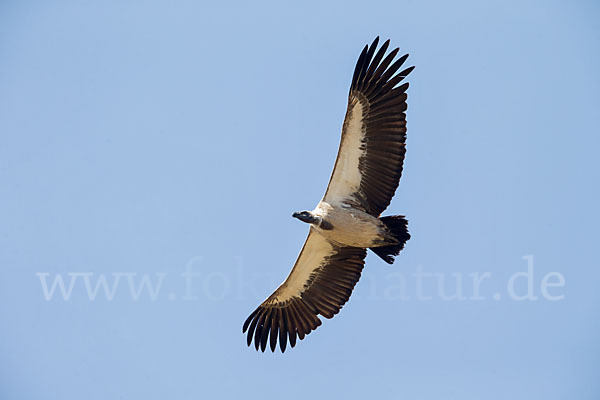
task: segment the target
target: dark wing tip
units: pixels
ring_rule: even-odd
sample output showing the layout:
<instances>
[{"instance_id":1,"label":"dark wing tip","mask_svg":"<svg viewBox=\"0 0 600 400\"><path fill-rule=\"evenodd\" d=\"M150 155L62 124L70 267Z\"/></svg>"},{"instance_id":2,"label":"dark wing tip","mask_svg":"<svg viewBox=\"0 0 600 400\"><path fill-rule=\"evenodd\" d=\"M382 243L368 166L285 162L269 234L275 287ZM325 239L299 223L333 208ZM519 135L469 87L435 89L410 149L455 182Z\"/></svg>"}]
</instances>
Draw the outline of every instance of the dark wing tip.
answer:
<instances>
[{"instance_id":1,"label":"dark wing tip","mask_svg":"<svg viewBox=\"0 0 600 400\"><path fill-rule=\"evenodd\" d=\"M251 346L254 341L254 348L263 352L269 347L274 353L278 342L282 353L286 350L287 342L288 328L286 328L286 322L283 311L279 308L266 307L261 305L247 318L243 325L242 333L247 333L247 345ZM290 333L290 345L295 346L295 331L294 334L294 339Z\"/></svg>"},{"instance_id":2,"label":"dark wing tip","mask_svg":"<svg viewBox=\"0 0 600 400\"><path fill-rule=\"evenodd\" d=\"M400 73L400 75L403 75L405 77L409 75L415 68L415 66L412 66L407 68ZM408 57L408 54L407 55Z\"/></svg>"},{"instance_id":3,"label":"dark wing tip","mask_svg":"<svg viewBox=\"0 0 600 400\"><path fill-rule=\"evenodd\" d=\"M358 83L360 74L364 63L364 60L367 54L369 47L368 45L365 45L357 61L353 75L352 84L352 86L354 86Z\"/></svg>"},{"instance_id":4,"label":"dark wing tip","mask_svg":"<svg viewBox=\"0 0 600 400\"><path fill-rule=\"evenodd\" d=\"M377 36L372 43L371 46L372 51L374 51L374 50L377 46L379 42L380 38L381 37Z\"/></svg>"},{"instance_id":5,"label":"dark wing tip","mask_svg":"<svg viewBox=\"0 0 600 400\"><path fill-rule=\"evenodd\" d=\"M350 91L355 90L363 92L371 92L375 86L383 85L397 76L396 73L410 55L408 53L394 61L400 48L395 48L384 57L390 43L390 39L387 39L379 48L376 53L376 49L379 43L379 36L377 36L370 46L366 45L363 49L357 61L352 80ZM415 68L411 67L401 72L405 76Z\"/></svg>"},{"instance_id":6,"label":"dark wing tip","mask_svg":"<svg viewBox=\"0 0 600 400\"><path fill-rule=\"evenodd\" d=\"M260 308L258 308L254 311L253 311L245 321L242 328L242 333L245 333L247 330L250 324L258 312Z\"/></svg>"}]
</instances>

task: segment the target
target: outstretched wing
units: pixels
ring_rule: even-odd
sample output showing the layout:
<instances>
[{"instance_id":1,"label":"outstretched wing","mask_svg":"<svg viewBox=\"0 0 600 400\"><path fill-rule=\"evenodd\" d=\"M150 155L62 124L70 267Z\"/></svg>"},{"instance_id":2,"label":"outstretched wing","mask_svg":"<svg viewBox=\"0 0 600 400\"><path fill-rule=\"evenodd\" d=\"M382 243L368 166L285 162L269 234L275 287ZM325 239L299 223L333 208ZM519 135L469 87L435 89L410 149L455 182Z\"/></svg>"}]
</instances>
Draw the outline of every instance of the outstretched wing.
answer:
<instances>
[{"instance_id":1,"label":"outstretched wing","mask_svg":"<svg viewBox=\"0 0 600 400\"><path fill-rule=\"evenodd\" d=\"M291 346L295 346L297 337L301 340L321 324L319 314L329 319L336 315L349 298L355 285L359 279L363 268L366 250L361 248L341 247L333 245L311 227L308 237L290 274L274 293L266 300L248 317L243 326L243 332L248 331L247 336L248 347L254 341L255 350L261 349L264 353L270 336L270 349L275 352L278 339L281 351L285 351L288 338Z\"/></svg>"},{"instance_id":2,"label":"outstretched wing","mask_svg":"<svg viewBox=\"0 0 600 400\"><path fill-rule=\"evenodd\" d=\"M379 216L389 204L398 186L402 171L405 151L406 127L405 116L408 82L396 87L415 67L410 67L396 74L409 55L401 57L392 63L398 52L398 48L394 49L384 58L385 53L389 45L389 40L374 54L380 38L376 38L370 47L365 45L356 65L350 90L347 111L343 125L341 141L333 172L323 200L344 202L360 208L375 216Z\"/></svg>"}]
</instances>

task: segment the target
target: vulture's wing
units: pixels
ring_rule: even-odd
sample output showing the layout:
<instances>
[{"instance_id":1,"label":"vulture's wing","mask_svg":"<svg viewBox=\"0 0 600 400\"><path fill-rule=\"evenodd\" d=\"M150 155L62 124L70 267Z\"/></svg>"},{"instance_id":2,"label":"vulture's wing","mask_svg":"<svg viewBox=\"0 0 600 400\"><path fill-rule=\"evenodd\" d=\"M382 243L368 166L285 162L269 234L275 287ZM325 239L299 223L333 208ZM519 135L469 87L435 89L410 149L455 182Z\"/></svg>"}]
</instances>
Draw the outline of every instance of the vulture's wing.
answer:
<instances>
[{"instance_id":1,"label":"vulture's wing","mask_svg":"<svg viewBox=\"0 0 600 400\"><path fill-rule=\"evenodd\" d=\"M333 172L323 201L341 201L362 209L377 217L389 204L398 186L402 170L405 151L406 127L405 115L408 83L395 87L411 72L414 66L397 73L409 55L405 55L393 62L399 50L398 47L383 58L389 45L388 39L375 54L379 38L376 38L370 47L365 45L356 65L350 90L347 111L343 125L341 141Z\"/></svg>"},{"instance_id":2,"label":"vulture's wing","mask_svg":"<svg viewBox=\"0 0 600 400\"><path fill-rule=\"evenodd\" d=\"M255 348L265 351L270 336L270 349L275 352L278 339L281 351L285 351L288 337L291 347L295 346L297 337L301 340L321 324L318 314L331 319L348 300L355 285L359 279L363 268L366 250L361 248L341 247L333 245L311 227L308 237L289 276L270 297L266 300L248 317L243 326L243 332L248 331L247 338L248 346L254 341Z\"/></svg>"}]
</instances>

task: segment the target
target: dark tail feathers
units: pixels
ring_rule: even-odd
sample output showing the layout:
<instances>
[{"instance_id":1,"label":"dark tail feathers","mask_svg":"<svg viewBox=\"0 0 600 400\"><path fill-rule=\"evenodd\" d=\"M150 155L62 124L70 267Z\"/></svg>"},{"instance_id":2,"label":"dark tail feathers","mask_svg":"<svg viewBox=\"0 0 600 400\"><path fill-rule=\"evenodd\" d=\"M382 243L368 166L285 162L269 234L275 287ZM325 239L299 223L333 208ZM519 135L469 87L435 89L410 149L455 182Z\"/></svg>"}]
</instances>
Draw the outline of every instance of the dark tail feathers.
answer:
<instances>
[{"instance_id":1,"label":"dark tail feathers","mask_svg":"<svg viewBox=\"0 0 600 400\"><path fill-rule=\"evenodd\" d=\"M408 222L404 216L398 216L391 216L381 217L380 219L391 233L394 238L398 241L398 245L393 245L370 248L372 251L389 264L394 263L394 257L398 255L403 248L405 244L411 237L407 229Z\"/></svg>"}]
</instances>

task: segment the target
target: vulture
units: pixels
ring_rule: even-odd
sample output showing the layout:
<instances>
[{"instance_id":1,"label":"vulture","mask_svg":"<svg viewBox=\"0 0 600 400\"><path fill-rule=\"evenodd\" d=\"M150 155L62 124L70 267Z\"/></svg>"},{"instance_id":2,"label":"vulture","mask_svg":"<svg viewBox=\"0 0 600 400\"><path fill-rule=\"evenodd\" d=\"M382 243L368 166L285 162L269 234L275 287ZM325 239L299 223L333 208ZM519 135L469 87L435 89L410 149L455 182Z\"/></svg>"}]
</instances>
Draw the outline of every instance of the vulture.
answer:
<instances>
[{"instance_id":1,"label":"vulture","mask_svg":"<svg viewBox=\"0 0 600 400\"><path fill-rule=\"evenodd\" d=\"M386 41L377 49L379 42L378 36L372 44L364 46L354 69L338 153L330 180L324 196L313 211L294 212L292 216L310 225L308 236L288 277L246 320L243 326L243 333L247 333L247 343L264 352L268 345L274 353L278 342L281 352L285 351L288 341L291 347L321 325L320 315L328 319L336 315L348 300L362 272L368 248L390 265L410 238L405 217L400 215L382 217L381 213L387 208L398 186L402 171L405 152L407 95L408 83L400 84L415 67L409 67L398 72L407 59L408 53L396 59L399 47L386 54L390 41Z\"/></svg>"}]
</instances>

